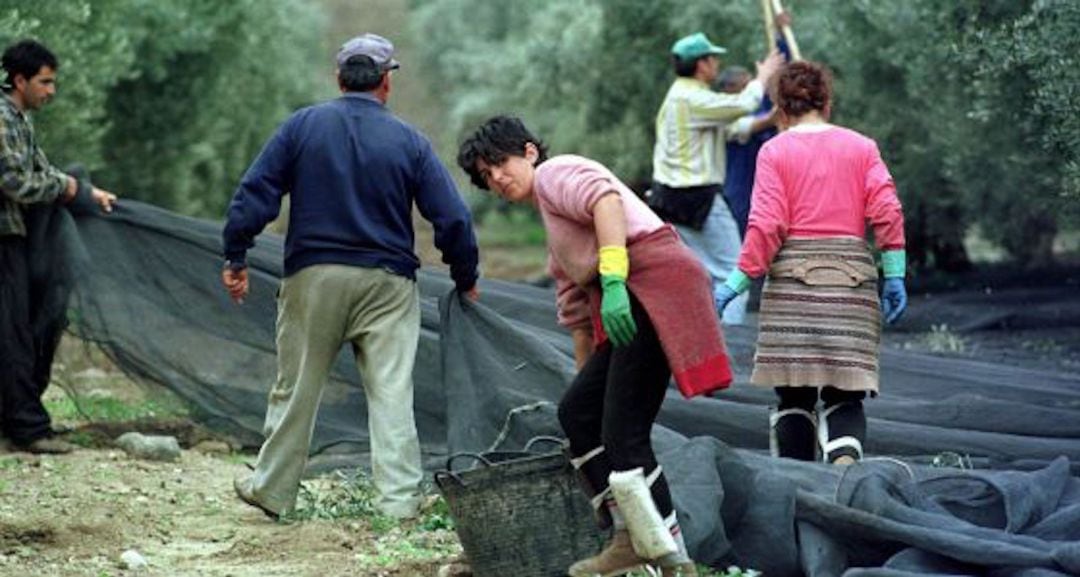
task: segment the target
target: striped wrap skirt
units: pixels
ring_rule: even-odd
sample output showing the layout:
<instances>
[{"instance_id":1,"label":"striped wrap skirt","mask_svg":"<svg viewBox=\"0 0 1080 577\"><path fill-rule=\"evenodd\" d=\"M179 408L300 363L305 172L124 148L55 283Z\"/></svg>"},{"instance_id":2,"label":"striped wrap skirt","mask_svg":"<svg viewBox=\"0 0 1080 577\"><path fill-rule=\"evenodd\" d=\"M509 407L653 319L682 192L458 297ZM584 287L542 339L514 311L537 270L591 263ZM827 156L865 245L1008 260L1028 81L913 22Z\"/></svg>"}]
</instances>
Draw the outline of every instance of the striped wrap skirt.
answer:
<instances>
[{"instance_id":1,"label":"striped wrap skirt","mask_svg":"<svg viewBox=\"0 0 1080 577\"><path fill-rule=\"evenodd\" d=\"M788 238L771 265L761 299L759 319L759 332L751 383L767 387L792 386L832 386L844 390L877 392L881 327L881 316L877 285L877 269L865 239L852 237L828 237L824 238Z\"/></svg>"}]
</instances>

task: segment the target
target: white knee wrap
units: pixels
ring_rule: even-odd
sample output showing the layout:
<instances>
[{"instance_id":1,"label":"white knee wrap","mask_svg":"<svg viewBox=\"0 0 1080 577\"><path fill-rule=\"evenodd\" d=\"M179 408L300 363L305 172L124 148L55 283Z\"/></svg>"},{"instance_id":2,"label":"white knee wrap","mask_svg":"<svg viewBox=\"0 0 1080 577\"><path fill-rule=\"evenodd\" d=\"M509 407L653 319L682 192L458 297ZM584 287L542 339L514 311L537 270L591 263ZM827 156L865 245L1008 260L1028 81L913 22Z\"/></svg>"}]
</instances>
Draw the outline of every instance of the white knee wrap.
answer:
<instances>
[{"instance_id":1,"label":"white knee wrap","mask_svg":"<svg viewBox=\"0 0 1080 577\"><path fill-rule=\"evenodd\" d=\"M791 415L800 415L807 419L817 427L817 417L812 413L803 409L795 408L790 409L778 410L774 409L770 411L769 420L769 443L771 456L776 457L780 457L779 441L777 437L776 430L777 425L781 418Z\"/></svg>"},{"instance_id":2,"label":"white knee wrap","mask_svg":"<svg viewBox=\"0 0 1080 577\"><path fill-rule=\"evenodd\" d=\"M848 447L854 449L858 456L858 460L862 460L864 454L862 445L860 440L853 436L844 436L834 439L830 439L828 420L828 416L844 405L844 402L819 411L818 416L818 439L821 452L821 459L828 462L828 456L831 452L841 448Z\"/></svg>"},{"instance_id":3,"label":"white knee wrap","mask_svg":"<svg viewBox=\"0 0 1080 577\"><path fill-rule=\"evenodd\" d=\"M574 469L579 471L587 462L601 454L605 451L604 445L600 445L581 456L569 460ZM594 511L600 512L605 500L611 496L611 491L610 486L603 489L593 487L595 494L591 496L590 503Z\"/></svg>"},{"instance_id":4,"label":"white knee wrap","mask_svg":"<svg viewBox=\"0 0 1080 577\"><path fill-rule=\"evenodd\" d=\"M677 552L678 548L665 521L661 517L652 497L649 486L659 477L661 470L659 466L650 475L647 483L642 468L612 473L609 478L609 486L624 517L634 550L640 556L647 559L656 559Z\"/></svg>"}]
</instances>

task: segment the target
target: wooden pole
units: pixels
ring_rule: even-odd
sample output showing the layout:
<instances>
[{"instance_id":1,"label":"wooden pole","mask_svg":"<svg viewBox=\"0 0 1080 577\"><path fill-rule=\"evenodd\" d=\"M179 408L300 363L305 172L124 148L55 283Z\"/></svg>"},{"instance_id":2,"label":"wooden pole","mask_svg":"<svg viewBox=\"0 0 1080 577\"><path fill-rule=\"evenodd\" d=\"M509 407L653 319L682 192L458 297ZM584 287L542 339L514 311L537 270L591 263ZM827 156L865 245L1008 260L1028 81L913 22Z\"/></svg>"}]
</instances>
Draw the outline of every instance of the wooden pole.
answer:
<instances>
[{"instance_id":1,"label":"wooden pole","mask_svg":"<svg viewBox=\"0 0 1080 577\"><path fill-rule=\"evenodd\" d=\"M775 38L774 34L775 26L775 20L772 8L771 0L761 0L764 23L764 29L766 40L766 52L771 51L775 46Z\"/></svg>"},{"instance_id":2,"label":"wooden pole","mask_svg":"<svg viewBox=\"0 0 1080 577\"><path fill-rule=\"evenodd\" d=\"M792 61L798 61L802 60L801 54L792 31L789 25L784 25L781 30L782 33L791 53ZM779 14L784 11L780 0L771 0L773 10L774 14Z\"/></svg>"}]
</instances>

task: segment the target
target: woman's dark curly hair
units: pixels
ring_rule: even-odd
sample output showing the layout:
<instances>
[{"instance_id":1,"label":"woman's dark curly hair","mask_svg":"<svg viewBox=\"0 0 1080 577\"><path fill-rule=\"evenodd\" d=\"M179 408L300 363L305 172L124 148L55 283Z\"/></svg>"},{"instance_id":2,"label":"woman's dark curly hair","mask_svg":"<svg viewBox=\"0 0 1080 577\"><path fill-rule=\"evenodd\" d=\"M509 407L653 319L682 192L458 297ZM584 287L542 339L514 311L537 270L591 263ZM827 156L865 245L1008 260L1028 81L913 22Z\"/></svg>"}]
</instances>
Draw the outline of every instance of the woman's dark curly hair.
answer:
<instances>
[{"instance_id":1,"label":"woman's dark curly hair","mask_svg":"<svg viewBox=\"0 0 1080 577\"><path fill-rule=\"evenodd\" d=\"M813 111L825 112L832 100L832 74L824 65L813 62L801 61L790 63L782 67L776 78L775 92L777 105L788 117L796 118Z\"/></svg>"},{"instance_id":2,"label":"woman's dark curly hair","mask_svg":"<svg viewBox=\"0 0 1080 577\"><path fill-rule=\"evenodd\" d=\"M485 122L461 144L457 158L457 163L470 177L471 182L480 189L488 190L488 185L475 165L481 158L487 165L499 165L510 156L524 156L527 143L533 143L539 151L538 165L547 159L547 146L530 132L519 118L508 116L495 116Z\"/></svg>"}]
</instances>

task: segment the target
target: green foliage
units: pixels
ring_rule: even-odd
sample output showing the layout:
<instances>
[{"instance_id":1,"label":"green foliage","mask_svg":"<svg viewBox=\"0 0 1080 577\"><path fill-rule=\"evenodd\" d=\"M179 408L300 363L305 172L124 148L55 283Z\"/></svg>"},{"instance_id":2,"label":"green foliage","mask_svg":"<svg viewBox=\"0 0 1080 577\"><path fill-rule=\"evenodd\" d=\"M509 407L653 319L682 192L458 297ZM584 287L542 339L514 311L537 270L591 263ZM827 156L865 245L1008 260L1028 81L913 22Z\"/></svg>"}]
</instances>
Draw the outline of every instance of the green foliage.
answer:
<instances>
[{"instance_id":1,"label":"green foliage","mask_svg":"<svg viewBox=\"0 0 1080 577\"><path fill-rule=\"evenodd\" d=\"M964 455L951 451L945 451L934 456L930 463L930 467L941 468L955 468L969 470L974 469L971 459L969 455Z\"/></svg>"},{"instance_id":2,"label":"green foliage","mask_svg":"<svg viewBox=\"0 0 1080 577\"><path fill-rule=\"evenodd\" d=\"M939 354L964 354L969 348L967 340L953 331L946 323L931 325L929 332L921 334L915 341L906 343L904 347L909 349L913 348Z\"/></svg>"},{"instance_id":3,"label":"green foliage","mask_svg":"<svg viewBox=\"0 0 1080 577\"><path fill-rule=\"evenodd\" d=\"M957 60L973 79L965 93L970 103L968 130L970 144L965 154L950 155L950 166L956 179L972 184L964 191L968 203L978 207L986 235L1020 260L1037 267L1050 261L1053 240L1060 224L1075 222L1080 197L1076 169L1080 156L1077 113L1080 103L1076 88L1080 79L1075 56L1080 47L1075 31L1080 24L1080 8L1072 1L1030 1L1028 10L979 26L969 22Z\"/></svg>"},{"instance_id":4,"label":"green foliage","mask_svg":"<svg viewBox=\"0 0 1080 577\"><path fill-rule=\"evenodd\" d=\"M176 0L169 2L156 2L139 12L135 26L155 33L144 40L132 76L113 87L108 110L113 123L107 139L108 176L122 183L122 190L137 191L141 197L158 204L196 214L221 214L242 173L276 125L297 106L308 103L315 80L308 71L315 58L317 20L300 0L277 0L274 7L257 0L231 2Z\"/></svg>"},{"instance_id":5,"label":"green foliage","mask_svg":"<svg viewBox=\"0 0 1080 577\"><path fill-rule=\"evenodd\" d=\"M450 530L455 530L455 524L447 503L442 497L439 497L429 509L425 512L423 517L420 522L420 528L427 531Z\"/></svg>"},{"instance_id":6,"label":"green foliage","mask_svg":"<svg viewBox=\"0 0 1080 577\"><path fill-rule=\"evenodd\" d=\"M835 120L874 137L895 178L905 209L910 258L927 267L956 271L968 265L964 242L967 228L979 224L986 238L1005 248L1015 260L1038 266L1050 258L1053 240L1059 229L1075 229L1080 206L1080 71L1076 58L1080 50L1080 5L1070 0L912 0L908 2L874 2L867 0L789 0L803 56L828 63L836 75ZM559 0L538 4L515 0L496 4L479 0L414 0L416 28L425 39L425 58L449 108L448 140L456 140L486 116L507 112L519 115L558 153L579 152L608 165L628 183L639 184L650 177L654 114L673 76L666 56L672 40L700 29L729 49L728 63L749 65L765 51L760 3L653 0Z\"/></svg>"},{"instance_id":7,"label":"green foliage","mask_svg":"<svg viewBox=\"0 0 1080 577\"><path fill-rule=\"evenodd\" d=\"M483 221L483 226L478 232L479 239L484 246L517 247L544 245L546 241L546 234L542 224L535 219L535 214L531 207L523 207L531 210L516 210L519 205L509 205L504 203L499 205L487 212Z\"/></svg>"},{"instance_id":8,"label":"green foliage","mask_svg":"<svg viewBox=\"0 0 1080 577\"><path fill-rule=\"evenodd\" d=\"M126 402L122 400L106 397L78 397L66 396L60 398L44 400L46 408L55 420L62 422L80 421L95 422L125 422L148 419L185 416L188 408L180 401L172 397L165 397L165 402L152 401Z\"/></svg>"},{"instance_id":9,"label":"green foliage","mask_svg":"<svg viewBox=\"0 0 1080 577\"><path fill-rule=\"evenodd\" d=\"M420 36L429 39L420 48L428 69L439 78L438 84L447 86L448 130L457 137L487 117L499 112L521 113L533 129L560 151L578 150L575 144L583 140L586 132L585 117L573 105L580 97L581 83L596 73L587 60L599 41L601 11L595 3L576 0L554 0L544 3L510 0L497 3L481 0L442 0L422 3L415 13L415 20Z\"/></svg>"},{"instance_id":10,"label":"green foliage","mask_svg":"<svg viewBox=\"0 0 1080 577\"><path fill-rule=\"evenodd\" d=\"M29 37L42 41L58 56L60 63L57 98L35 117L37 135L50 159L61 166L73 162L80 162L93 169L102 167L102 137L110 125L105 113L109 87L126 75L135 57L130 34L125 28L124 22L129 11L130 0L72 0L61 2L43 2L39 0L3 0L4 9L0 10L0 40L4 47L17 40Z\"/></svg>"},{"instance_id":11,"label":"green foliage","mask_svg":"<svg viewBox=\"0 0 1080 577\"><path fill-rule=\"evenodd\" d=\"M297 508L282 518L286 522L316 519L368 519L376 531L382 532L394 525L393 520L379 514L375 506L376 491L370 480L360 475L351 479L338 471L335 476L319 478L301 482Z\"/></svg>"},{"instance_id":12,"label":"green foliage","mask_svg":"<svg viewBox=\"0 0 1080 577\"><path fill-rule=\"evenodd\" d=\"M0 41L7 43L26 36L42 40L61 60L58 97L35 118L43 147L56 164L81 162L94 171L95 181L125 197L144 200L190 214L220 215L238 180L270 132L290 111L333 88L319 89L316 78L328 78L333 62L319 57L321 21L318 8L303 0L238 0L224 3L211 0L3 0L0 12ZM323 70L311 62L324 62Z\"/></svg>"}]
</instances>

